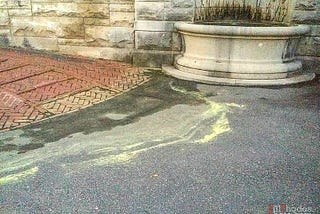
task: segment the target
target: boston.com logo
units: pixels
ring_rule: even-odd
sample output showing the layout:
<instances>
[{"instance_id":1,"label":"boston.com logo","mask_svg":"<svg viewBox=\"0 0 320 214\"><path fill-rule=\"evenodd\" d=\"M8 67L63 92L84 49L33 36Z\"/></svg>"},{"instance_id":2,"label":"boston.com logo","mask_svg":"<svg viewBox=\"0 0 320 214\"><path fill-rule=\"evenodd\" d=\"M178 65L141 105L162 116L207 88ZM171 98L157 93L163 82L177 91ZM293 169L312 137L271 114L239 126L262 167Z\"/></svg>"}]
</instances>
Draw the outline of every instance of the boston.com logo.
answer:
<instances>
[{"instance_id":1,"label":"boston.com logo","mask_svg":"<svg viewBox=\"0 0 320 214\"><path fill-rule=\"evenodd\" d=\"M301 206L297 207L293 206L289 206L285 204L278 205L270 204L269 206L269 210L268 214L313 214L317 213L314 211L316 210L311 207L307 207Z\"/></svg>"}]
</instances>

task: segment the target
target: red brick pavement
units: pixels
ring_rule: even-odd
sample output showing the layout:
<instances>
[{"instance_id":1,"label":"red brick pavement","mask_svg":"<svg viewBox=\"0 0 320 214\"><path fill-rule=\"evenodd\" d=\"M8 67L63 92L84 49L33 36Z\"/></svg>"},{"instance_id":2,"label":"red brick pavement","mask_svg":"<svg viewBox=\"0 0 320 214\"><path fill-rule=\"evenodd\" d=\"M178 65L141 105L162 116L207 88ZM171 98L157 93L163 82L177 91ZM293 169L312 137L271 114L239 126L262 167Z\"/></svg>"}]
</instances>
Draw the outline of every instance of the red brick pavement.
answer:
<instances>
[{"instance_id":1,"label":"red brick pavement","mask_svg":"<svg viewBox=\"0 0 320 214\"><path fill-rule=\"evenodd\" d=\"M89 60L81 57L77 58L59 57L12 50L6 50L0 49L0 131L8 130L19 127L57 115L77 110L101 102L140 85L149 80L149 76L138 69L128 64L116 62L108 60Z\"/></svg>"}]
</instances>

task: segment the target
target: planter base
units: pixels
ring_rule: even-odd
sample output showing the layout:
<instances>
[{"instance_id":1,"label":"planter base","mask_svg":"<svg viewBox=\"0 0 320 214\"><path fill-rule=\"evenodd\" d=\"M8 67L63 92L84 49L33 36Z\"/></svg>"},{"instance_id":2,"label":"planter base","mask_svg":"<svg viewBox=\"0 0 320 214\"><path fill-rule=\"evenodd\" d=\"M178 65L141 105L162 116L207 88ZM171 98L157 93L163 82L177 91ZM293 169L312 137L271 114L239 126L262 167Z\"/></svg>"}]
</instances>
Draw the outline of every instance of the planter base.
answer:
<instances>
[{"instance_id":1,"label":"planter base","mask_svg":"<svg viewBox=\"0 0 320 214\"><path fill-rule=\"evenodd\" d=\"M164 71L169 74L178 78L210 84L267 86L270 85L288 85L308 81L313 79L315 75L302 73L302 62L296 59L295 54L301 38L310 31L310 27L302 25L278 26L261 27L217 25L209 25L179 22L174 25L182 38L183 48L181 54L175 57L174 63L174 67L164 67Z\"/></svg>"},{"instance_id":2,"label":"planter base","mask_svg":"<svg viewBox=\"0 0 320 214\"><path fill-rule=\"evenodd\" d=\"M180 79L208 84L224 85L245 86L271 86L288 85L300 83L310 81L315 77L315 73L296 73L291 77L276 79L235 79L219 77L208 76L185 72L179 70L172 66L166 65L162 67L164 73Z\"/></svg>"}]
</instances>

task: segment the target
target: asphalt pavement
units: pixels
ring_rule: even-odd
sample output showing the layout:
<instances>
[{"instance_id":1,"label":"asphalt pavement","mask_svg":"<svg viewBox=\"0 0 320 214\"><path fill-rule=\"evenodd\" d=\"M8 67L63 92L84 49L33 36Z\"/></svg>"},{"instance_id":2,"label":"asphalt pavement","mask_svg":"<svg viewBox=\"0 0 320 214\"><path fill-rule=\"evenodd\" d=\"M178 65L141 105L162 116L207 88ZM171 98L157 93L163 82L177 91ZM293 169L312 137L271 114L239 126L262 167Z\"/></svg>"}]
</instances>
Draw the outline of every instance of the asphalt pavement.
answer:
<instances>
[{"instance_id":1,"label":"asphalt pavement","mask_svg":"<svg viewBox=\"0 0 320 214\"><path fill-rule=\"evenodd\" d=\"M111 99L84 109L0 134L0 213L158 213L197 213L258 214L274 212L279 205L288 209L308 210L312 213L320 213L319 192L320 162L320 82L318 78L312 82L288 87L271 87L267 88L214 86L178 80L153 71L151 80L139 87Z\"/></svg>"}]
</instances>

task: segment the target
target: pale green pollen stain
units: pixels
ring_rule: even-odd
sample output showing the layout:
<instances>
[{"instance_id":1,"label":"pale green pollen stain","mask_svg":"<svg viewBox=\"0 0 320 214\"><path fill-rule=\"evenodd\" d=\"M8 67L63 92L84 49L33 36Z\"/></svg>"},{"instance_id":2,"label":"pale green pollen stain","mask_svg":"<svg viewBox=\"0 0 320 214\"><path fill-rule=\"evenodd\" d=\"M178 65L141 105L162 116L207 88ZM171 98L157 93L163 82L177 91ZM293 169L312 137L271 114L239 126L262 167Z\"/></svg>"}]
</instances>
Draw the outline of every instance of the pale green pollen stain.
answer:
<instances>
[{"instance_id":1,"label":"pale green pollen stain","mask_svg":"<svg viewBox=\"0 0 320 214\"><path fill-rule=\"evenodd\" d=\"M218 119L211 125L212 129L211 133L207 135L202 139L197 142L201 143L207 143L213 140L218 136L224 133L231 131L228 118L227 119L227 115L231 110L230 106L231 107L243 108L245 106L232 103L217 103L204 98L207 104L208 102L210 106L210 108L208 111L203 114L207 117L219 116L218 117Z\"/></svg>"},{"instance_id":2,"label":"pale green pollen stain","mask_svg":"<svg viewBox=\"0 0 320 214\"><path fill-rule=\"evenodd\" d=\"M19 169L24 168L32 164L33 163L23 163L21 164L17 163L13 163L15 164L11 167L7 167L3 169L0 169L0 173L5 173L15 171Z\"/></svg>"},{"instance_id":3,"label":"pale green pollen stain","mask_svg":"<svg viewBox=\"0 0 320 214\"><path fill-rule=\"evenodd\" d=\"M125 150L129 150L135 148L144 144L144 142L139 142L141 143L137 143L130 145L128 145L121 147Z\"/></svg>"},{"instance_id":4,"label":"pale green pollen stain","mask_svg":"<svg viewBox=\"0 0 320 214\"><path fill-rule=\"evenodd\" d=\"M66 174L75 172L81 169L86 169L95 166L104 166L112 164L120 164L129 163L138 154L144 153L153 149L157 149L175 144L191 142L202 143L210 142L218 136L231 130L227 116L234 106L240 108L243 106L231 103L220 103L211 101L202 94L198 92L188 91L182 88L176 87L170 84L171 89L184 95L192 97L205 104L196 106L182 105L176 105L169 109L141 118L137 122L115 127L111 130L93 133L92 135L85 135L81 133L74 134L72 138L66 138L61 140L62 142L51 143L42 148L20 155L12 153L3 153L0 157L1 166L0 167L0 173L6 177L0 177L0 184L8 183L20 180L37 173L38 169L37 167L24 171L25 168L30 168L37 165L40 162L53 162L63 167ZM203 128L206 121L210 123L210 130L206 129L209 133L204 136L198 136L199 130ZM61 160L61 157L68 157L77 156L83 152L85 153L82 160L77 159L68 161ZM170 117L166 117L169 113Z\"/></svg>"},{"instance_id":5,"label":"pale green pollen stain","mask_svg":"<svg viewBox=\"0 0 320 214\"><path fill-rule=\"evenodd\" d=\"M211 133L205 136L201 139L196 141L198 143L207 143L212 141L218 136L231 130L227 116L227 113L231 111L231 107L243 108L244 106L233 103L220 103L214 102L209 100L201 94L196 92L189 92L183 89L170 85L172 89L183 94L190 95L196 98L205 102L210 108L201 115L205 118L217 118L211 127L212 127ZM195 132L197 127L197 123L195 126L191 127L190 131L176 140L162 142L153 146L150 146L143 148L131 151L130 150L143 145L148 144L145 142L137 143L130 145L126 145L119 147L122 151L118 154L114 155L108 155L95 159L80 163L86 165L94 164L95 165L105 165L117 163L126 163L131 161L137 154L149 151L149 150L163 147L187 141L191 139Z\"/></svg>"},{"instance_id":6,"label":"pale green pollen stain","mask_svg":"<svg viewBox=\"0 0 320 214\"><path fill-rule=\"evenodd\" d=\"M222 113L222 114L218 120L212 125L212 129L211 133L205 136L203 136L205 137L197 142L202 143L206 143L210 142L216 138L218 136L224 133L231 131L231 129L229 125L229 122L227 118L225 113Z\"/></svg>"},{"instance_id":7,"label":"pale green pollen stain","mask_svg":"<svg viewBox=\"0 0 320 214\"><path fill-rule=\"evenodd\" d=\"M10 183L16 182L31 176L35 175L38 171L38 167L33 167L33 168L14 174L9 175L2 177L0 177L0 185L4 185Z\"/></svg>"},{"instance_id":8,"label":"pale green pollen stain","mask_svg":"<svg viewBox=\"0 0 320 214\"><path fill-rule=\"evenodd\" d=\"M211 133L205 136L201 139L195 142L202 143L207 143L212 141L218 136L224 133L231 131L228 118L227 117L227 113L231 112L231 107L243 108L245 106L232 103L219 103L211 101L200 93L194 92L189 92L183 89L176 87L174 87L171 83L171 88L176 91L182 93L190 95L196 98L205 102L210 108L202 115L206 118L218 117L212 125Z\"/></svg>"},{"instance_id":9,"label":"pale green pollen stain","mask_svg":"<svg viewBox=\"0 0 320 214\"><path fill-rule=\"evenodd\" d=\"M133 158L135 154L132 152L125 152L115 155L110 155L106 157L104 157L94 160L95 165L101 166L110 164L123 163L128 162Z\"/></svg>"}]
</instances>

